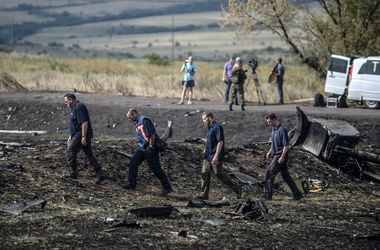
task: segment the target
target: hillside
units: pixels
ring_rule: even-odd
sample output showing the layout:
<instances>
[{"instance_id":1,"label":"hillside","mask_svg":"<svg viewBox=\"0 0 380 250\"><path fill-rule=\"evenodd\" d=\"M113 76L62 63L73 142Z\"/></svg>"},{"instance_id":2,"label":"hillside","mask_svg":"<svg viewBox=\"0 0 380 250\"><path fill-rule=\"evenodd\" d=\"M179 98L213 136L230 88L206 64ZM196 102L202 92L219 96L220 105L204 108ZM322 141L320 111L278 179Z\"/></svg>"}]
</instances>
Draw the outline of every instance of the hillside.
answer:
<instances>
[{"instance_id":1,"label":"hillside","mask_svg":"<svg viewBox=\"0 0 380 250\"><path fill-rule=\"evenodd\" d=\"M8 45L17 51L38 54L47 54L57 56L111 57L138 58L154 53L176 60L181 60L191 54L202 60L223 60L230 55L251 52L259 54L262 60L270 61L278 54L290 54L285 44L272 34L266 31L259 32L253 36L235 40L231 30L220 30L219 23L221 16L221 5L227 6L227 0L205 0L189 1L171 0L143 1L127 0L78 0L56 1L39 0L31 2L23 0L14 1L4 0L0 9L0 44Z\"/></svg>"}]
</instances>

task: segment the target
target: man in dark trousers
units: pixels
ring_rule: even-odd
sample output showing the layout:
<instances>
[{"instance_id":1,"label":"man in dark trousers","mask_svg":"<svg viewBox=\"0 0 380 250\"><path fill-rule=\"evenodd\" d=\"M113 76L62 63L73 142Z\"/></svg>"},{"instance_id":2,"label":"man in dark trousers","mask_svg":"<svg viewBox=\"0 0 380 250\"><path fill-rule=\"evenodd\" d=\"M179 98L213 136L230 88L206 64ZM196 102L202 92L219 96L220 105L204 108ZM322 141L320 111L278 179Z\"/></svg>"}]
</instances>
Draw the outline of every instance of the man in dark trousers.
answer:
<instances>
[{"instance_id":1,"label":"man in dark trousers","mask_svg":"<svg viewBox=\"0 0 380 250\"><path fill-rule=\"evenodd\" d=\"M277 79L277 83L279 99L278 103L280 104L284 104L283 89L284 76L285 72L285 68L281 61L283 61L281 57L280 56L277 60L277 66L275 74Z\"/></svg>"},{"instance_id":2,"label":"man in dark trousers","mask_svg":"<svg viewBox=\"0 0 380 250\"><path fill-rule=\"evenodd\" d=\"M156 142L158 138L155 128L151 120L143 115L139 116L139 115L136 109L130 109L127 114L129 120L135 123L136 127L138 146L139 146L132 157L129 164L129 170L128 181L123 183L122 188L134 190L136 187L136 182L138 171L138 167L146 160L151 170L156 177L160 180L163 187L161 194L163 196L165 196L172 192L172 188L170 184L166 174L161 167L159 159L159 152L156 146Z\"/></svg>"},{"instance_id":3,"label":"man in dark trousers","mask_svg":"<svg viewBox=\"0 0 380 250\"><path fill-rule=\"evenodd\" d=\"M64 103L70 108L70 112L69 127L70 135L67 142L68 143L67 156L67 162L71 169L67 173L62 176L65 178L71 178L75 179L78 177L77 162L77 155L82 148L86 156L90 163L94 168L96 172L96 178L95 183L99 184L105 179L107 175L106 173L93 155L91 144L91 140L93 136L93 132L88 110L85 105L77 100L75 95L69 93L64 96Z\"/></svg>"},{"instance_id":4,"label":"man in dark trousers","mask_svg":"<svg viewBox=\"0 0 380 250\"><path fill-rule=\"evenodd\" d=\"M202 168L201 193L197 198L202 199L209 199L209 194L211 178L211 171L213 171L217 177L219 179L227 185L237 194L237 198L240 198L242 193L241 186L238 184L233 182L231 177L227 173L227 172L223 167L222 163L224 159L224 132L223 128L220 124L216 122L212 113L210 112L203 112L202 117L202 122L206 125L208 129L207 134L207 140L204 159Z\"/></svg>"},{"instance_id":5,"label":"man in dark trousers","mask_svg":"<svg viewBox=\"0 0 380 250\"><path fill-rule=\"evenodd\" d=\"M272 154L273 157L266 175L264 193L264 198L268 200L272 199L274 179L279 172L281 172L281 176L290 188L293 194L293 200L299 200L303 198L302 193L298 189L289 173L287 164L289 147L288 130L277 120L277 116L273 113L269 113L266 117L266 121L268 126L272 127L271 143L271 147L266 156L267 160Z\"/></svg>"}]
</instances>

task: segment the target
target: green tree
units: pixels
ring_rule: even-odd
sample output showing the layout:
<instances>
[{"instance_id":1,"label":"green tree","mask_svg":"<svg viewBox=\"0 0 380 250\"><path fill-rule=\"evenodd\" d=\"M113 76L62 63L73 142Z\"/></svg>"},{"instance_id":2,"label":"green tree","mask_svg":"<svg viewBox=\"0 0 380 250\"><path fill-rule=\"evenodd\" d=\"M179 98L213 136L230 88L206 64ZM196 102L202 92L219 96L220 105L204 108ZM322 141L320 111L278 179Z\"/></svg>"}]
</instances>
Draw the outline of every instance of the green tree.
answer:
<instances>
[{"instance_id":1,"label":"green tree","mask_svg":"<svg viewBox=\"0 0 380 250\"><path fill-rule=\"evenodd\" d=\"M223 28L229 27L234 29L238 37L244 34L248 34L261 29L268 29L278 36L288 44L301 61L316 71L322 76L325 76L327 64L331 54L355 55L366 56L379 54L380 50L380 0L314 0L321 6L311 10L302 5L295 5L293 0L229 0L226 8L222 8L222 14L227 18L220 22Z\"/></svg>"}]
</instances>

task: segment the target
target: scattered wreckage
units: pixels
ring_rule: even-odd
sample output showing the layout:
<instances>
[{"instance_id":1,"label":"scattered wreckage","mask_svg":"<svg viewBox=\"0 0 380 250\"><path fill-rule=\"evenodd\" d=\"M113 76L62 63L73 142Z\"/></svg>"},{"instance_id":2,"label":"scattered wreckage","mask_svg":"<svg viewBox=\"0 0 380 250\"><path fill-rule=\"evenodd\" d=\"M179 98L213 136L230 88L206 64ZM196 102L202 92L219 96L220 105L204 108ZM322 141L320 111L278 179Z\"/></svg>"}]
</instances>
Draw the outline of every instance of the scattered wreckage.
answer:
<instances>
[{"instance_id":1,"label":"scattered wreckage","mask_svg":"<svg viewBox=\"0 0 380 250\"><path fill-rule=\"evenodd\" d=\"M368 152L357 150L356 148L360 140L360 133L356 128L347 122L342 120L315 118L309 119L301 109L297 106L297 113L298 123L297 127L289 132L290 138L290 143L291 147L300 146L305 150L346 172L350 172L360 179L365 176L380 180L380 168L378 167L380 163L380 155Z\"/></svg>"}]
</instances>

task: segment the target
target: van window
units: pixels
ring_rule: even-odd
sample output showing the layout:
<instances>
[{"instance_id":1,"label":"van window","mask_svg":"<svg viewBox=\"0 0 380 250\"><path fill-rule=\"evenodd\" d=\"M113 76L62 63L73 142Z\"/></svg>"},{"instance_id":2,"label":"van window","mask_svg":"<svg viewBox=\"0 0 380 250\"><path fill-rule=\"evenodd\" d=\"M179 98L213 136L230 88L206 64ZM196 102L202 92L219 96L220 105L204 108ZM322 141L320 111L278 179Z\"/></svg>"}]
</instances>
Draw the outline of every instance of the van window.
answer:
<instances>
[{"instance_id":1,"label":"van window","mask_svg":"<svg viewBox=\"0 0 380 250\"><path fill-rule=\"evenodd\" d=\"M335 58L331 58L330 66L329 67L329 71L337 72L342 73L347 73L347 67L348 61L343 59Z\"/></svg>"},{"instance_id":2,"label":"van window","mask_svg":"<svg viewBox=\"0 0 380 250\"><path fill-rule=\"evenodd\" d=\"M368 60L367 62L363 64L358 73L359 74L365 74L376 75L380 75L380 61Z\"/></svg>"}]
</instances>

